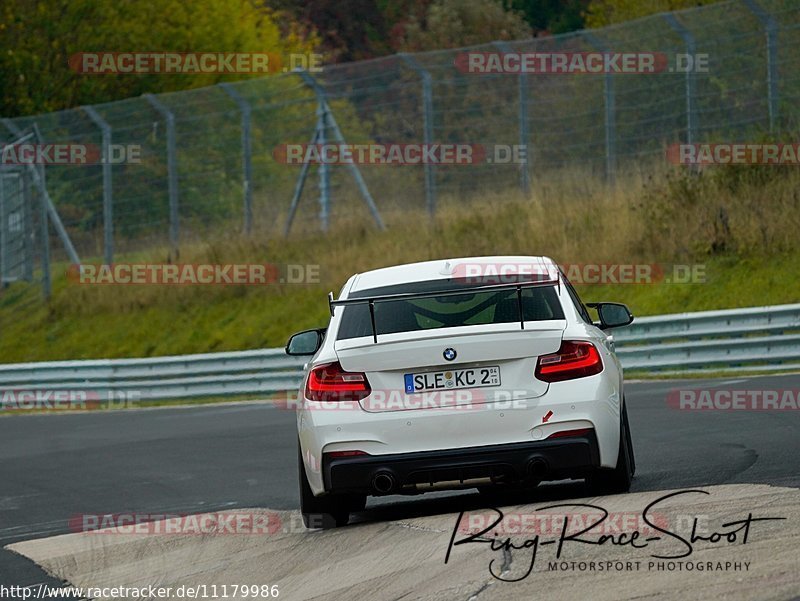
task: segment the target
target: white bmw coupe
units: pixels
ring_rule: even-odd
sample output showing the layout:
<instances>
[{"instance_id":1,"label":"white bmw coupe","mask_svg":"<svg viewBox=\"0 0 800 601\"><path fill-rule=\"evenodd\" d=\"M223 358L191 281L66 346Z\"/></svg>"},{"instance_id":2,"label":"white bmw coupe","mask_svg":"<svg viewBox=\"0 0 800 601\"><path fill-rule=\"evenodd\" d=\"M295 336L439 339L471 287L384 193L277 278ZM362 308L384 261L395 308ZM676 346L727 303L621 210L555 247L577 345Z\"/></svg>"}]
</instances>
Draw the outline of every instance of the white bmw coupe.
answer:
<instances>
[{"instance_id":1,"label":"white bmw coupe","mask_svg":"<svg viewBox=\"0 0 800 601\"><path fill-rule=\"evenodd\" d=\"M599 318L595 322L560 268L548 257L497 256L431 261L385 268L351 276L336 299L329 295L331 319L327 328L300 332L289 338L287 354L311 356L299 394L297 415L301 512L306 526L325 528L346 525L351 512L363 509L368 495L416 494L441 489L537 486L543 480L586 479L597 493L627 492L636 467L623 390L623 375L608 329L629 324L634 319L626 306L616 303L591 303Z\"/></svg>"}]
</instances>

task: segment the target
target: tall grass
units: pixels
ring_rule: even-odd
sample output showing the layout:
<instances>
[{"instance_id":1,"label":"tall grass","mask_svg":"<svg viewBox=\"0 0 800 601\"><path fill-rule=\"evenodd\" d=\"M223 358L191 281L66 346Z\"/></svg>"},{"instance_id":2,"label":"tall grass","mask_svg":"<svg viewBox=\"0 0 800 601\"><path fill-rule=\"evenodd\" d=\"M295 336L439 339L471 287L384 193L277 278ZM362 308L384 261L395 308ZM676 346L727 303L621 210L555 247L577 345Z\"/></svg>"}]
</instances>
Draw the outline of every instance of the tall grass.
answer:
<instances>
[{"instance_id":1,"label":"tall grass","mask_svg":"<svg viewBox=\"0 0 800 601\"><path fill-rule=\"evenodd\" d=\"M407 262L454 257L503 254L548 255L560 263L714 263L718 272L773 264L778 275L799 264L800 174L795 168L755 167L637 172L621 177L613 188L594 178L576 177L537 183L532 198L524 198L517 190L499 191L468 200L443 195L434 219L420 208L387 215L389 229L380 232L362 210L338 218L327 233L303 231L288 239L264 236L260 231L249 237L221 237L182 247L180 263L235 263L258 262L319 265L320 282L300 285L242 286L91 286L68 283L64 277L55 277L53 298L47 306L10 303L12 288L0 302L0 359L11 360L168 354L281 345L291 331L324 323L326 316L325 293L338 290L352 273ZM634 290L599 288L595 292L627 299L635 298L649 312L681 311L693 306L720 308L759 300L759 291L743 292L741 273L712 280L702 291L651 286ZM765 297L776 302L796 301L796 286L787 283L798 274L786 273L790 278L768 282ZM118 258L118 262L174 262L167 248ZM736 288L727 287L726 280L739 282Z\"/></svg>"}]
</instances>

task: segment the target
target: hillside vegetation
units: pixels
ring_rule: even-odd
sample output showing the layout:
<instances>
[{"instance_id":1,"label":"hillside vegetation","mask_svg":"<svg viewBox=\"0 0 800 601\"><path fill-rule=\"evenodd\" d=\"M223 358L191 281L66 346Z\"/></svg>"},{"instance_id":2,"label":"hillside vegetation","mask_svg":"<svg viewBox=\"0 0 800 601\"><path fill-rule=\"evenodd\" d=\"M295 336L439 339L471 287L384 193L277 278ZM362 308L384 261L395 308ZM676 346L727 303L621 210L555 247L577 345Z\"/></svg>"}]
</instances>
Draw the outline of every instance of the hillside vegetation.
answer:
<instances>
[{"instance_id":1,"label":"hillside vegetation","mask_svg":"<svg viewBox=\"0 0 800 601\"><path fill-rule=\"evenodd\" d=\"M684 284L663 281L650 284L578 285L584 300L617 300L628 303L635 315L642 315L793 302L800 300L800 248L797 233L800 228L800 175L793 168L761 167L709 169L697 176L679 169L654 178L631 176L612 189L588 183L575 183L539 192L534 200L515 197L513 191L466 204L448 198L432 223L425 212L414 213L382 233L365 219L340 220L332 231L279 239L217 240L183 249L181 263L263 263L319 265L319 283L258 286L95 286L73 284L63 275L55 279L53 298L48 305L32 301L38 290L13 286L0 294L0 362L107 357L132 357L282 346L292 331L327 323L327 291L337 291L351 273L399 263L462 256L505 254L549 255L560 263L701 265L706 281ZM166 262L169 253L165 251L117 258L118 262Z\"/></svg>"}]
</instances>

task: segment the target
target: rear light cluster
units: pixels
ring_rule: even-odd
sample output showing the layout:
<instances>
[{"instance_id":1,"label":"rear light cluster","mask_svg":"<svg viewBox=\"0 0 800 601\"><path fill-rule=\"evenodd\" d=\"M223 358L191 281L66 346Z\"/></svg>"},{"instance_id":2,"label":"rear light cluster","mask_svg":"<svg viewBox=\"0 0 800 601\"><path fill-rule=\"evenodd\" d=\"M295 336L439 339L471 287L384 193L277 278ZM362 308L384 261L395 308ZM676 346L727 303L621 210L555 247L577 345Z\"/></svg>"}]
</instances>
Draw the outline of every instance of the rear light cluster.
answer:
<instances>
[{"instance_id":1,"label":"rear light cluster","mask_svg":"<svg viewBox=\"0 0 800 601\"><path fill-rule=\"evenodd\" d=\"M539 357L535 371L535 378L547 382L557 382L599 374L603 369L601 357L596 347L591 343L583 341L563 341L557 352ZM309 400L319 402L336 402L359 401L367 397L372 392L365 373L359 372L349 372L344 370L338 361L316 366L310 371L306 384L305 395Z\"/></svg>"},{"instance_id":2,"label":"rear light cluster","mask_svg":"<svg viewBox=\"0 0 800 601\"><path fill-rule=\"evenodd\" d=\"M556 382L589 376L600 373L603 369L603 362L597 349L591 342L579 341L563 341L557 353L539 356L535 371L535 378L547 382Z\"/></svg>"},{"instance_id":3,"label":"rear light cluster","mask_svg":"<svg viewBox=\"0 0 800 601\"><path fill-rule=\"evenodd\" d=\"M305 391L306 398L318 402L335 402L358 401L366 397L372 392L365 374L357 372L348 372L343 369L339 362L334 362L317 366L310 371L307 381Z\"/></svg>"}]
</instances>

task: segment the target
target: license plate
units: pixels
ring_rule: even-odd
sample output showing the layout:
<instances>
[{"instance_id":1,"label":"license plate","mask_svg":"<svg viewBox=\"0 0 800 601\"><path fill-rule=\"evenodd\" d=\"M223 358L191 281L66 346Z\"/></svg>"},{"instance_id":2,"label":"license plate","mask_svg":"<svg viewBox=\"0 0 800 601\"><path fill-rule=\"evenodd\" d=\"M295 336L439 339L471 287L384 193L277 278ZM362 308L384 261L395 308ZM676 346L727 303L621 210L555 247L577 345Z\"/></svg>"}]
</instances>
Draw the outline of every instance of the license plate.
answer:
<instances>
[{"instance_id":1,"label":"license plate","mask_svg":"<svg viewBox=\"0 0 800 601\"><path fill-rule=\"evenodd\" d=\"M409 394L439 390L451 390L469 388L500 386L500 366L490 366L485 367L464 369L453 369L434 372L412 373L404 374L405 393Z\"/></svg>"}]
</instances>

